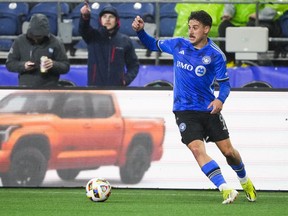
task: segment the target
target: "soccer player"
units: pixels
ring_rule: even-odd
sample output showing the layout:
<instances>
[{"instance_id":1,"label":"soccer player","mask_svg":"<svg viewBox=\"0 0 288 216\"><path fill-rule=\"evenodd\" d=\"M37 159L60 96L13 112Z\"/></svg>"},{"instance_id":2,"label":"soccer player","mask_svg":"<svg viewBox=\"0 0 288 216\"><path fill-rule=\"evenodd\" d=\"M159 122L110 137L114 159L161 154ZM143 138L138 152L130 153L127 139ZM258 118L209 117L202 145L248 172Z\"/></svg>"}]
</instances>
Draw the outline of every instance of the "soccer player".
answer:
<instances>
[{"instance_id":1,"label":"soccer player","mask_svg":"<svg viewBox=\"0 0 288 216\"><path fill-rule=\"evenodd\" d=\"M179 38L174 38L162 40L157 40L145 32L143 19L137 15L132 24L132 28L136 31L139 38L144 45L150 50L155 51L165 52L173 55L174 63L174 100L173 111L182 137L182 141L190 149L202 171L214 184L222 193L224 201L221 203L226 204L232 203L238 197L238 192L227 184L216 161L211 158L206 152L205 146L205 142L215 142L217 146L226 158L227 162L236 173L248 200L252 202L256 201L256 191L250 178L247 176L244 164L238 151L232 145L229 136L228 130L221 112L224 103L230 92L230 88L229 79L226 68L226 57L216 44L208 38L208 34L211 28L212 22L212 17L206 12L201 10L191 12L188 21L188 27L189 39ZM216 80L219 84L219 94L217 98L214 94L214 84Z\"/></svg>"}]
</instances>

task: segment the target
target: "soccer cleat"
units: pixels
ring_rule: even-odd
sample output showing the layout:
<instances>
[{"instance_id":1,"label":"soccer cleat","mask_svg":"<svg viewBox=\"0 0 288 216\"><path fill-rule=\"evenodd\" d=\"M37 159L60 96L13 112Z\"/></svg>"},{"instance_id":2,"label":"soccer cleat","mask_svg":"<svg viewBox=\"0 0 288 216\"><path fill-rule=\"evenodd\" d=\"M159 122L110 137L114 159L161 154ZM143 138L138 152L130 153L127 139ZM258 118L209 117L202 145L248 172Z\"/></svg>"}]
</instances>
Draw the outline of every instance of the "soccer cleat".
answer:
<instances>
[{"instance_id":1,"label":"soccer cleat","mask_svg":"<svg viewBox=\"0 0 288 216\"><path fill-rule=\"evenodd\" d=\"M222 204L228 204L233 203L236 198L237 198L238 194L238 192L237 191L233 189L228 189L230 190L224 190L222 191L224 202L223 200Z\"/></svg>"},{"instance_id":2,"label":"soccer cleat","mask_svg":"<svg viewBox=\"0 0 288 216\"><path fill-rule=\"evenodd\" d=\"M246 198L251 202L257 201L256 200L257 198L257 194L254 186L251 180L250 179L249 177L248 180L246 183L242 183L241 185L246 195Z\"/></svg>"}]
</instances>

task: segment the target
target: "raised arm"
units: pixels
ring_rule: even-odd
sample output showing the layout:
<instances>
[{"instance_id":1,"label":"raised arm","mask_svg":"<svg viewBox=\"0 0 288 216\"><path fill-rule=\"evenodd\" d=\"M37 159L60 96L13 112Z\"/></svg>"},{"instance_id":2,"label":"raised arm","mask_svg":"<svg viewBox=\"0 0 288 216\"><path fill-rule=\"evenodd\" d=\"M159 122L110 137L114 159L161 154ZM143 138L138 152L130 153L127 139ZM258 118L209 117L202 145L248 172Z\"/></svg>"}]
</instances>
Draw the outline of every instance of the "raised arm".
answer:
<instances>
[{"instance_id":1,"label":"raised arm","mask_svg":"<svg viewBox=\"0 0 288 216\"><path fill-rule=\"evenodd\" d=\"M132 27L137 33L137 35L140 40L145 46L147 48L153 51L159 51L159 49L157 45L157 41L156 39L145 32L144 27L145 24L143 20L140 16L136 16L136 17L132 23Z\"/></svg>"}]
</instances>

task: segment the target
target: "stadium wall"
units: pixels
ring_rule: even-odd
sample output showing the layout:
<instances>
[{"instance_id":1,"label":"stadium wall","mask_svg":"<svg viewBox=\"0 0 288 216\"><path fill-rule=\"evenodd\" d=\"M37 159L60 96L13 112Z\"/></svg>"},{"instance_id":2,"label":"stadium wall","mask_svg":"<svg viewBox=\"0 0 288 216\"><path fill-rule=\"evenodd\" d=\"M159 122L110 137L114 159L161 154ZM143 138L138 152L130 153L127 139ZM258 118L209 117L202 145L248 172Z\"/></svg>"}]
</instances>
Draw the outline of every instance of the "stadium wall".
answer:
<instances>
[{"instance_id":1,"label":"stadium wall","mask_svg":"<svg viewBox=\"0 0 288 216\"><path fill-rule=\"evenodd\" d=\"M254 87L255 88L261 87L282 89L283 88L288 88L288 72L287 67L261 66L248 66L246 67L235 67L227 69L230 79L230 84L232 88ZM174 77L173 72L173 66L169 65L141 65L137 76L129 86L130 87L140 87L153 86L157 87L164 86L173 86L173 81ZM87 65L71 65L69 73L60 76L61 81L67 84L72 85L76 87L87 87ZM18 87L18 74L9 72L4 65L0 65L0 87Z\"/></svg>"},{"instance_id":2,"label":"stadium wall","mask_svg":"<svg viewBox=\"0 0 288 216\"><path fill-rule=\"evenodd\" d=\"M240 91L232 91L230 96L226 102L224 108L223 113L230 132L231 139L235 147L240 151L248 173L258 190L288 190L288 161L287 157L288 151L288 91L247 91L244 90ZM93 177L104 177L108 179L114 187L125 188L141 188L196 189L206 189L215 188L201 171L192 155L181 142L179 133L172 111L173 91L156 89L154 90L111 90L116 94L124 117L135 117L164 118L166 127L163 156L160 161L153 162L151 166L140 183L136 184L123 184L120 179L119 174L119 168L114 166L104 166L94 170L86 171L81 171L77 178L71 181L64 181L59 178L54 170L47 171L42 187L78 187L84 186L89 179ZM227 164L224 158L213 143L206 143L207 151L219 164L228 183L237 189L241 189L240 185L235 174ZM1 89L0 92L0 98L16 90Z\"/></svg>"}]
</instances>

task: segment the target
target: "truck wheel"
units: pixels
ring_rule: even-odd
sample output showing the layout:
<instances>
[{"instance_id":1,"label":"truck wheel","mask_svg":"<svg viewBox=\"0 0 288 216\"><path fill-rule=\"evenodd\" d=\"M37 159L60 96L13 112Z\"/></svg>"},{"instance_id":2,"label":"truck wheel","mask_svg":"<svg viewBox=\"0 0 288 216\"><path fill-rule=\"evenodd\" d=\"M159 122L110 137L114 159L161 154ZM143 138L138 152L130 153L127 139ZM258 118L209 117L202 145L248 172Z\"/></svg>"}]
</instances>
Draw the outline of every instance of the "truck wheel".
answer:
<instances>
[{"instance_id":1,"label":"truck wheel","mask_svg":"<svg viewBox=\"0 0 288 216\"><path fill-rule=\"evenodd\" d=\"M74 180L80 172L80 170L72 169L63 169L61 170L57 170L57 173L59 177L63 180Z\"/></svg>"},{"instance_id":2,"label":"truck wheel","mask_svg":"<svg viewBox=\"0 0 288 216\"><path fill-rule=\"evenodd\" d=\"M122 167L120 167L120 176L123 183L132 184L136 184L140 182L148 168L150 167L150 155L148 151L145 147L140 145L136 145L130 151L129 150L127 155L126 164Z\"/></svg>"},{"instance_id":3,"label":"truck wheel","mask_svg":"<svg viewBox=\"0 0 288 216\"><path fill-rule=\"evenodd\" d=\"M43 154L37 149L31 148L23 149L16 152L13 156L11 162L10 170L6 173L2 175L2 182L3 186L14 186L18 187L31 186L40 186L44 179L47 169L47 161Z\"/></svg>"}]
</instances>

